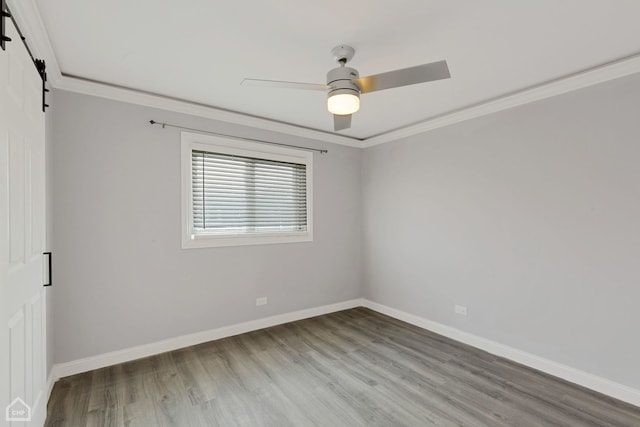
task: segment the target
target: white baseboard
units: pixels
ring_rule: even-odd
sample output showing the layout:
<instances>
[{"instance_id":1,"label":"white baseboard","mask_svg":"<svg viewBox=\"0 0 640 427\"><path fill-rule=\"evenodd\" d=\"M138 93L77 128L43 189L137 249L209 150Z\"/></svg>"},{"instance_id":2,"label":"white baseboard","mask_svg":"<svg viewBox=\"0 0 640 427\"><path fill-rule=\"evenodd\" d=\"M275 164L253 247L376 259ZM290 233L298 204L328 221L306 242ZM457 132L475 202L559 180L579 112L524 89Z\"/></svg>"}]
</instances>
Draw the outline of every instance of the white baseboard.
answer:
<instances>
[{"instance_id":1,"label":"white baseboard","mask_svg":"<svg viewBox=\"0 0 640 427\"><path fill-rule=\"evenodd\" d=\"M370 309L389 316L483 350L495 355L500 356L568 381L607 395L640 407L640 391L630 387L587 372L576 369L494 341L433 321L399 310L363 298L362 305Z\"/></svg>"},{"instance_id":2,"label":"white baseboard","mask_svg":"<svg viewBox=\"0 0 640 427\"><path fill-rule=\"evenodd\" d=\"M529 353L452 327L365 299L354 299L338 303L291 312L169 339L55 365L49 377L47 397L49 396L54 383L60 378L177 349L285 323L348 309L363 306L378 312L428 330L533 368L640 407L640 390Z\"/></svg>"},{"instance_id":3,"label":"white baseboard","mask_svg":"<svg viewBox=\"0 0 640 427\"><path fill-rule=\"evenodd\" d=\"M354 299L338 303L286 313L214 329L181 336L147 344L98 355L55 365L52 372L53 382L64 377L129 361L215 340L286 323L356 307L364 305L361 299Z\"/></svg>"}]
</instances>

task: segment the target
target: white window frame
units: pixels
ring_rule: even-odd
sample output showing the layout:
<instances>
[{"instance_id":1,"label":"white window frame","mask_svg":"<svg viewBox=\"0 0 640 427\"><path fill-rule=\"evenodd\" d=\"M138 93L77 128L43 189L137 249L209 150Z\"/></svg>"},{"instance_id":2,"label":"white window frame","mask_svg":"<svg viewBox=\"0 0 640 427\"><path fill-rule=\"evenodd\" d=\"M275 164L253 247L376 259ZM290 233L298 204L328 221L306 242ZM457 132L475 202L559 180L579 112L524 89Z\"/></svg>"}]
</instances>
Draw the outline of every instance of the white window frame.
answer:
<instances>
[{"instance_id":1,"label":"white window frame","mask_svg":"<svg viewBox=\"0 0 640 427\"><path fill-rule=\"evenodd\" d=\"M187 132L181 132L181 164L182 186L182 249L197 248L285 243L308 242L313 241L313 192L313 155L310 151L264 144L209 135ZM225 154L302 164L306 164L307 226L307 230L299 232L278 232L219 234L197 234L193 232L192 178L191 162L192 150L202 150Z\"/></svg>"}]
</instances>

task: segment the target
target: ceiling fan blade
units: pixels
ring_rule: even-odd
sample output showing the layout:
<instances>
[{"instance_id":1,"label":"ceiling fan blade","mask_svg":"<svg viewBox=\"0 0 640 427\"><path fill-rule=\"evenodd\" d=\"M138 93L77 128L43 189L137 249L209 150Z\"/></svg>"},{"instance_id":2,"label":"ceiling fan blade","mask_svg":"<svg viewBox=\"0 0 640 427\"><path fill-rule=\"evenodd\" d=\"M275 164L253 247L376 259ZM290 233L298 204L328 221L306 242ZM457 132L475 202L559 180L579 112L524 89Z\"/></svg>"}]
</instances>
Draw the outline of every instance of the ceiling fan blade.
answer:
<instances>
[{"instance_id":1,"label":"ceiling fan blade","mask_svg":"<svg viewBox=\"0 0 640 427\"><path fill-rule=\"evenodd\" d=\"M445 60L392 71L356 79L355 82L361 87L361 93L366 93L415 84L450 78L450 73Z\"/></svg>"},{"instance_id":2,"label":"ceiling fan blade","mask_svg":"<svg viewBox=\"0 0 640 427\"><path fill-rule=\"evenodd\" d=\"M304 90L308 90L325 91L332 88L331 86L320 84L307 83L295 82L272 80L256 79L243 79L240 85L249 86L256 86L276 88L299 89Z\"/></svg>"},{"instance_id":3,"label":"ceiling fan blade","mask_svg":"<svg viewBox=\"0 0 640 427\"><path fill-rule=\"evenodd\" d=\"M347 129L351 127L351 120L352 116L351 114L347 115L337 115L333 114L334 120L334 130L337 131L343 130Z\"/></svg>"}]
</instances>

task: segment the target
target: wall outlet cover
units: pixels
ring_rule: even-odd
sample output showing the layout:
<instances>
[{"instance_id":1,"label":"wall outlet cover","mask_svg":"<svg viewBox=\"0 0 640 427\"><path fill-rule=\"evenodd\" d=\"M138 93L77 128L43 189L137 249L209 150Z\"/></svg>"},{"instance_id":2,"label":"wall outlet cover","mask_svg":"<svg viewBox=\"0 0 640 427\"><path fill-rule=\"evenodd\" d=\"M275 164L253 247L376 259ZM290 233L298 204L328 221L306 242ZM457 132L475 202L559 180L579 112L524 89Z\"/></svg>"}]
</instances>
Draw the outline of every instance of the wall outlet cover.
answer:
<instances>
[{"instance_id":1,"label":"wall outlet cover","mask_svg":"<svg viewBox=\"0 0 640 427\"><path fill-rule=\"evenodd\" d=\"M457 303L454 307L454 311L455 313L463 316L467 316L467 307L465 306L457 305Z\"/></svg>"}]
</instances>

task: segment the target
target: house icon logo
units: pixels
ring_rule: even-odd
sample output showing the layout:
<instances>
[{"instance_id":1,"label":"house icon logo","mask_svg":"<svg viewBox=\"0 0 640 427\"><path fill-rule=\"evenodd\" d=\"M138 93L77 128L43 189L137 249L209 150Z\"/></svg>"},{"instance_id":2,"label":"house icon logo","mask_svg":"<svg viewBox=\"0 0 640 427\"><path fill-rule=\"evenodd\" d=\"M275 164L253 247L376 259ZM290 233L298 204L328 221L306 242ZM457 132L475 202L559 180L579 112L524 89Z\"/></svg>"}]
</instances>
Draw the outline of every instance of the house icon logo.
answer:
<instances>
[{"instance_id":1,"label":"house icon logo","mask_svg":"<svg viewBox=\"0 0 640 427\"><path fill-rule=\"evenodd\" d=\"M31 410L30 406L25 403L20 397L16 397L6 408L6 421L31 421Z\"/></svg>"}]
</instances>

